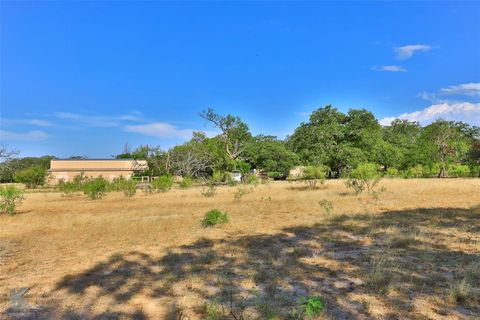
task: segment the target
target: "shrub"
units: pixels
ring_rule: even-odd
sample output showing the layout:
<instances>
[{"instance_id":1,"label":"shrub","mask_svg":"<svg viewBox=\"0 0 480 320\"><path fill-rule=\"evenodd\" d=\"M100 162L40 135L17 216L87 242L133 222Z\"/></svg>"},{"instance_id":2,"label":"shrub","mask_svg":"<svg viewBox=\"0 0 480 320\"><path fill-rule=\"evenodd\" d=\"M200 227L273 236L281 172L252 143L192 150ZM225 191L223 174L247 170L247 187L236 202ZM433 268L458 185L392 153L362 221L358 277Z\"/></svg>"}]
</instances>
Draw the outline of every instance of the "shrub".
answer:
<instances>
[{"instance_id":1,"label":"shrub","mask_svg":"<svg viewBox=\"0 0 480 320\"><path fill-rule=\"evenodd\" d=\"M249 174L245 176L244 181L245 184L249 184L258 185L259 181L258 177L254 174Z\"/></svg>"},{"instance_id":2,"label":"shrub","mask_svg":"<svg viewBox=\"0 0 480 320\"><path fill-rule=\"evenodd\" d=\"M405 177L408 178L421 178L424 174L424 170L426 175L427 174L426 169L425 171L421 164L417 164L417 165L408 169L405 173Z\"/></svg>"},{"instance_id":3,"label":"shrub","mask_svg":"<svg viewBox=\"0 0 480 320\"><path fill-rule=\"evenodd\" d=\"M399 171L395 168L388 168L386 171L386 176L391 177L398 177L399 175Z\"/></svg>"},{"instance_id":4,"label":"shrub","mask_svg":"<svg viewBox=\"0 0 480 320\"><path fill-rule=\"evenodd\" d=\"M301 300L300 304L302 312L307 318L313 318L317 317L321 315L325 308L326 303L324 298L322 297L309 297Z\"/></svg>"},{"instance_id":5,"label":"shrub","mask_svg":"<svg viewBox=\"0 0 480 320\"><path fill-rule=\"evenodd\" d=\"M136 194L137 186L137 185L136 181L132 180L126 180L122 185L122 190L125 196L130 197L131 197Z\"/></svg>"},{"instance_id":6,"label":"shrub","mask_svg":"<svg viewBox=\"0 0 480 320\"><path fill-rule=\"evenodd\" d=\"M173 177L168 175L164 175L159 177L158 177L152 181L152 187L155 192L166 192L170 190L172 188L174 181Z\"/></svg>"},{"instance_id":7,"label":"shrub","mask_svg":"<svg viewBox=\"0 0 480 320\"><path fill-rule=\"evenodd\" d=\"M191 187L193 183L192 179L188 177L184 177L180 182L179 184L180 188L185 189L187 189Z\"/></svg>"},{"instance_id":8,"label":"shrub","mask_svg":"<svg viewBox=\"0 0 480 320\"><path fill-rule=\"evenodd\" d=\"M326 167L322 165L319 165L315 166L309 166L305 167L301 176L301 179L304 180L310 189L316 188L317 184L318 181L319 183L323 184L326 178L327 167Z\"/></svg>"},{"instance_id":9,"label":"shrub","mask_svg":"<svg viewBox=\"0 0 480 320\"><path fill-rule=\"evenodd\" d=\"M349 177L346 182L346 186L354 190L357 195L366 190L369 194L377 186L381 179L380 175L378 171L378 166L373 163L366 163L358 165L358 167L351 171Z\"/></svg>"},{"instance_id":10,"label":"shrub","mask_svg":"<svg viewBox=\"0 0 480 320\"><path fill-rule=\"evenodd\" d=\"M204 218L202 223L203 227L207 228L208 227L212 227L218 224L224 224L228 222L229 221L227 213L223 213L223 212L217 209L210 210L212 211L207 212Z\"/></svg>"},{"instance_id":11,"label":"shrub","mask_svg":"<svg viewBox=\"0 0 480 320\"><path fill-rule=\"evenodd\" d=\"M470 168L466 165L461 165L459 164L455 165L456 164L452 165L446 170L448 170L448 174L453 177L468 177L470 174Z\"/></svg>"},{"instance_id":12,"label":"shrub","mask_svg":"<svg viewBox=\"0 0 480 320\"><path fill-rule=\"evenodd\" d=\"M61 180L57 186L58 190L60 190L63 194L68 196L73 194L73 193L81 190L81 185L79 185L74 182L68 182L70 181L64 182L66 181Z\"/></svg>"},{"instance_id":13,"label":"shrub","mask_svg":"<svg viewBox=\"0 0 480 320\"><path fill-rule=\"evenodd\" d=\"M13 215L15 211L16 206L20 204L24 198L24 190L21 189L13 185L8 185L6 186L0 186L0 213L4 214L7 213Z\"/></svg>"},{"instance_id":14,"label":"shrub","mask_svg":"<svg viewBox=\"0 0 480 320\"><path fill-rule=\"evenodd\" d=\"M104 178L100 176L94 179L91 179L84 183L83 188L84 193L88 195L90 199L94 200L102 198L106 192L107 191L108 183Z\"/></svg>"},{"instance_id":15,"label":"shrub","mask_svg":"<svg viewBox=\"0 0 480 320\"><path fill-rule=\"evenodd\" d=\"M27 188L36 188L45 184L46 180L46 169L42 167L36 166L32 166L32 167L21 170L15 173L14 180L17 182L24 183Z\"/></svg>"}]
</instances>

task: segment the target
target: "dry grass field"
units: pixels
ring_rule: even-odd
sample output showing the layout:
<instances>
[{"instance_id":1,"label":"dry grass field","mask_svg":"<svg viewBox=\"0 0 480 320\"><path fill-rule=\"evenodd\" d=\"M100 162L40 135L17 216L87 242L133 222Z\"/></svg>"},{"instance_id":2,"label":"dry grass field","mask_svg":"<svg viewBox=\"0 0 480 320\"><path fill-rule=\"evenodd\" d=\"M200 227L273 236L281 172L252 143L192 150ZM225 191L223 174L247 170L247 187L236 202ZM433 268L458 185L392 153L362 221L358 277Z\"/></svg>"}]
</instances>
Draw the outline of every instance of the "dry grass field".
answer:
<instances>
[{"instance_id":1,"label":"dry grass field","mask_svg":"<svg viewBox=\"0 0 480 320\"><path fill-rule=\"evenodd\" d=\"M275 182L255 187L239 201L233 200L237 187L220 187L213 198L202 197L200 188L176 189L166 193L150 195L139 193L128 199L121 193L108 193L104 199L92 201L82 194L67 197L55 192L29 193L16 216L0 216L0 319L293 319L300 300L308 296L323 296L327 305L321 319L478 319L480 315L480 179L450 179L400 180L382 180L383 191L376 196L356 196L340 181L328 181L317 190L305 190L300 183ZM29 286L25 299L33 309L21 313L10 308L9 289ZM214 207L229 213L230 223L205 229L200 223L206 212ZM319 203L324 199L330 201L334 207L329 211Z\"/></svg>"}]
</instances>

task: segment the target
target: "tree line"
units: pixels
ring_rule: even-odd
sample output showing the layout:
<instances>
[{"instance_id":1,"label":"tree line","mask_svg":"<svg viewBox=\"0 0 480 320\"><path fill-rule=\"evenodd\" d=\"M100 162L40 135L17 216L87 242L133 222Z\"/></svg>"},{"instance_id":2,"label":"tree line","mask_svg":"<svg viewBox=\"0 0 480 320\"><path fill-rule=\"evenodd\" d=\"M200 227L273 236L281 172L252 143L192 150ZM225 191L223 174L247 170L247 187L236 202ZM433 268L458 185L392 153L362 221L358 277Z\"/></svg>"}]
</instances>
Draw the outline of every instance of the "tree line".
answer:
<instances>
[{"instance_id":1,"label":"tree line","mask_svg":"<svg viewBox=\"0 0 480 320\"><path fill-rule=\"evenodd\" d=\"M326 169L328 178L339 178L346 177L358 166L365 163L374 164L382 175L409 177L480 177L480 128L458 121L448 121L439 119L428 125L422 127L419 123L405 120L395 120L388 126L381 126L373 114L366 109L351 109L345 114L329 104L312 112L308 120L300 124L293 133L283 140L267 135L252 135L247 124L239 116L218 114L211 108L199 114L220 133L213 137L208 137L202 132L194 132L191 140L167 150L145 145L132 150L126 149L114 158L146 159L150 168L144 175L156 176L167 175L178 175L191 178L208 178L217 172L228 172L237 170L243 173L256 169L272 178L279 179L287 178L290 169L296 166L322 166ZM0 182L28 182L46 174L52 156L19 158L4 148L0 148Z\"/></svg>"}]
</instances>

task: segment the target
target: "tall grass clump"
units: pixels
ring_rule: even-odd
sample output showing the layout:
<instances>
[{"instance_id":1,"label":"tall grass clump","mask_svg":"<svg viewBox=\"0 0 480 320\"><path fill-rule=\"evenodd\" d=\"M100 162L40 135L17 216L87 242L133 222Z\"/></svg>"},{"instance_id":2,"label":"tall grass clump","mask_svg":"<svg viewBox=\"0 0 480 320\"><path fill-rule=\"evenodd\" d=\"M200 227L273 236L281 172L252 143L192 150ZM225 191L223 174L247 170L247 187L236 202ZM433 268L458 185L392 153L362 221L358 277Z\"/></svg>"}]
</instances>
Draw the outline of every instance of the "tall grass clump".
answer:
<instances>
[{"instance_id":1,"label":"tall grass clump","mask_svg":"<svg viewBox=\"0 0 480 320\"><path fill-rule=\"evenodd\" d=\"M373 163L365 163L361 164L350 172L349 177L346 181L346 186L354 190L355 194L359 194L365 191L369 193L377 186L381 179L381 176L378 170L378 166Z\"/></svg>"},{"instance_id":2,"label":"tall grass clump","mask_svg":"<svg viewBox=\"0 0 480 320\"><path fill-rule=\"evenodd\" d=\"M122 190L125 196L127 197L131 197L135 195L136 194L137 186L137 182L133 180L127 180L123 183L122 188Z\"/></svg>"},{"instance_id":3,"label":"tall grass clump","mask_svg":"<svg viewBox=\"0 0 480 320\"><path fill-rule=\"evenodd\" d=\"M181 189L187 189L191 187L193 183L192 179L189 177L182 177L184 178L180 181L179 185Z\"/></svg>"},{"instance_id":4,"label":"tall grass clump","mask_svg":"<svg viewBox=\"0 0 480 320\"><path fill-rule=\"evenodd\" d=\"M103 178L102 176L89 180L83 184L83 188L84 194L88 195L89 196L91 200L101 199L104 196L108 189L108 181Z\"/></svg>"},{"instance_id":5,"label":"tall grass clump","mask_svg":"<svg viewBox=\"0 0 480 320\"><path fill-rule=\"evenodd\" d=\"M212 211L207 212L202 222L203 228L212 227L218 224L223 224L228 223L229 219L227 213L225 213L217 209L210 210Z\"/></svg>"},{"instance_id":6,"label":"tall grass clump","mask_svg":"<svg viewBox=\"0 0 480 320\"><path fill-rule=\"evenodd\" d=\"M0 186L0 214L8 214L12 215L15 214L15 210L17 205L18 205L23 201L24 197L24 190L21 189L13 185L9 185L5 186Z\"/></svg>"},{"instance_id":7,"label":"tall grass clump","mask_svg":"<svg viewBox=\"0 0 480 320\"><path fill-rule=\"evenodd\" d=\"M168 175L165 175L158 177L152 181L152 187L155 192L165 192L169 191L172 187L174 183L174 180L172 176Z\"/></svg>"}]
</instances>

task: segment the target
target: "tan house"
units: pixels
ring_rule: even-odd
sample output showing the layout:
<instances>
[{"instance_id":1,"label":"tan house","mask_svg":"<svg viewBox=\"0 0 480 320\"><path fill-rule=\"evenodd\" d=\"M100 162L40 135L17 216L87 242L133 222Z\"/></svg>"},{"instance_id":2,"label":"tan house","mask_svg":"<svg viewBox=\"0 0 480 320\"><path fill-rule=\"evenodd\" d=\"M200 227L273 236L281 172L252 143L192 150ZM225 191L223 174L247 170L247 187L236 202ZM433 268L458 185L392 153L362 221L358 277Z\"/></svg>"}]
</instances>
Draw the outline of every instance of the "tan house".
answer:
<instances>
[{"instance_id":1,"label":"tan house","mask_svg":"<svg viewBox=\"0 0 480 320\"><path fill-rule=\"evenodd\" d=\"M86 177L95 178L101 176L110 181L121 176L128 179L136 172L144 171L148 169L148 165L145 160L123 159L70 159L68 160L51 160L49 172L50 176L50 182L55 184L62 180L65 181L72 181L76 175L77 176L83 173Z\"/></svg>"}]
</instances>

